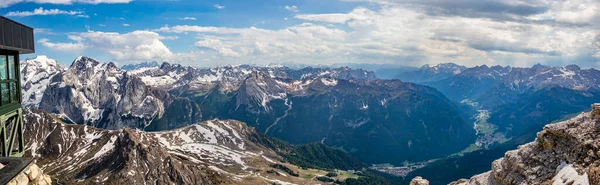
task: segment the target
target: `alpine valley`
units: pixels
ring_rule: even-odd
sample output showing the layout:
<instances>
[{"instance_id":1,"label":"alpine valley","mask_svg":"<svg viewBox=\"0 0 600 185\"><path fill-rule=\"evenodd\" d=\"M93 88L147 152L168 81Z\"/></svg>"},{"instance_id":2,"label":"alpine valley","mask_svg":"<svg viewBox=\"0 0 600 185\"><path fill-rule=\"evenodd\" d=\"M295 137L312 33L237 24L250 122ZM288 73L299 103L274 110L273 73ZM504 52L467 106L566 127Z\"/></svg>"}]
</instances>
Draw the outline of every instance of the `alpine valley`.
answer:
<instances>
[{"instance_id":1,"label":"alpine valley","mask_svg":"<svg viewBox=\"0 0 600 185\"><path fill-rule=\"evenodd\" d=\"M375 72L344 66L299 67L242 65L211 68L198 68L167 63L145 63L120 67L84 56L76 58L69 67L64 67L54 60L43 56L21 62L27 155L35 158L38 165L59 183L114 184L330 184L407 184L418 175L434 184L445 184L492 170L471 182L483 182L482 178L501 173L497 169L513 168L508 162L492 162L508 151L533 140L546 124L571 117L589 109L591 103L600 102L600 71L580 68L574 65L559 67L537 65L529 68L475 66L471 68L450 63L424 66L420 68L403 67L395 73L372 66L363 66L374 71L385 71L386 79L378 78ZM518 182L540 182L556 175L559 171L546 170L533 174L546 178L539 180L526 179ZM577 159L561 165L565 170L568 164L582 163ZM495 177L494 183L504 183L503 178ZM508 152L505 161L516 155ZM580 166L568 168L578 170Z\"/></svg>"}]
</instances>

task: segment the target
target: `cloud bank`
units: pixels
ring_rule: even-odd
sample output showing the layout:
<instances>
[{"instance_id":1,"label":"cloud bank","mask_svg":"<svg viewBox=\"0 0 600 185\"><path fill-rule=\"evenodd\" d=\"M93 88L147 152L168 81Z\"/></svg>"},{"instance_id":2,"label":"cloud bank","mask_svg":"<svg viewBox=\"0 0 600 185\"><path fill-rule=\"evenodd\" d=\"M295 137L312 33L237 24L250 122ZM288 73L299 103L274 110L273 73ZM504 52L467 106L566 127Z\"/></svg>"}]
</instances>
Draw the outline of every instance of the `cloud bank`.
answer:
<instances>
[{"instance_id":1,"label":"cloud bank","mask_svg":"<svg viewBox=\"0 0 600 185\"><path fill-rule=\"evenodd\" d=\"M147 31L137 31L125 34L96 32L75 34L81 38L70 43L52 43L48 40L39 40L46 46L78 47L77 44L98 48L109 53L117 60L148 60L157 58L179 61L187 60L200 66L212 61L221 65L245 63L265 64L279 62L295 62L308 64L359 63L393 63L417 66L429 63L452 62L470 66L485 64L494 65L529 66L538 62L552 65L577 64L587 67L598 67L600 60L600 2L593 0L510 0L506 1L484 0L458 0L454 1L438 0L343 0L368 3L347 12L324 13L314 14L308 13L296 14L293 18L302 23L278 29L270 29L254 27L241 28L188 25L165 26ZM190 53L172 53L162 41L166 39L161 34L195 34L195 51ZM113 39L119 40L130 39L131 44L118 44ZM90 35L109 35L99 40ZM289 6L285 8L293 12L297 7Z\"/></svg>"}]
</instances>

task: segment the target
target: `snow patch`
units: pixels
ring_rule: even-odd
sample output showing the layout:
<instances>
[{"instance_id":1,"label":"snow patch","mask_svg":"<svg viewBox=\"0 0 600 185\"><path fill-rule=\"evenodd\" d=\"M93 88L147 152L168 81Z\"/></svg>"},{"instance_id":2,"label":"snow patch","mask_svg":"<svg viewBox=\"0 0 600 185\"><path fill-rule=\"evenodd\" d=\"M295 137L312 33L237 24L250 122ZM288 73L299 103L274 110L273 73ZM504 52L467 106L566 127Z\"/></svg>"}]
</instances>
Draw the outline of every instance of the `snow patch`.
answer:
<instances>
[{"instance_id":1,"label":"snow patch","mask_svg":"<svg viewBox=\"0 0 600 185\"><path fill-rule=\"evenodd\" d=\"M115 147L115 142L117 138L117 136L113 135L107 143L93 156L93 159L96 159L102 156L108 152L114 149Z\"/></svg>"},{"instance_id":2,"label":"snow patch","mask_svg":"<svg viewBox=\"0 0 600 185\"><path fill-rule=\"evenodd\" d=\"M564 162L562 162L557 169L558 172L553 179L553 185L587 185L589 184L587 172L581 175L574 169L572 164L568 164Z\"/></svg>"},{"instance_id":3,"label":"snow patch","mask_svg":"<svg viewBox=\"0 0 600 185\"><path fill-rule=\"evenodd\" d=\"M329 86L336 86L338 82L336 79L330 78L321 78L321 81L324 85Z\"/></svg>"}]
</instances>

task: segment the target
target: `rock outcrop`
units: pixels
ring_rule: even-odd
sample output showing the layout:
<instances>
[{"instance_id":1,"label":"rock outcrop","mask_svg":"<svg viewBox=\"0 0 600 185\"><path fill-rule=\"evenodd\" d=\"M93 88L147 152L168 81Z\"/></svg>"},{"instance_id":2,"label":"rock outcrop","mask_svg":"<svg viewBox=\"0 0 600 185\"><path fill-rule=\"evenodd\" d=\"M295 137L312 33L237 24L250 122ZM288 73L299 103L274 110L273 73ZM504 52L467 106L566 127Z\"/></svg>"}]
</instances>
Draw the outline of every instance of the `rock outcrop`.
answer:
<instances>
[{"instance_id":1,"label":"rock outcrop","mask_svg":"<svg viewBox=\"0 0 600 185\"><path fill-rule=\"evenodd\" d=\"M43 173L43 171L35 164L31 164L27 167L20 173L17 176L7 183L7 185L51 185L52 181L49 175Z\"/></svg>"},{"instance_id":2,"label":"rock outcrop","mask_svg":"<svg viewBox=\"0 0 600 185\"><path fill-rule=\"evenodd\" d=\"M410 183L410 185L429 185L429 181L419 176L418 176L414 178L413 178Z\"/></svg>"},{"instance_id":3,"label":"rock outcrop","mask_svg":"<svg viewBox=\"0 0 600 185\"><path fill-rule=\"evenodd\" d=\"M457 182L453 182L454 184L467 185L485 185L508 184L522 185L529 184L600 184L600 133L600 118L594 115L590 112L585 112L569 120L553 124L546 125L543 130L537 134L537 139L533 142L518 147L518 149L507 152L504 157L493 162L491 171L475 176L467 181Z\"/></svg>"}]
</instances>

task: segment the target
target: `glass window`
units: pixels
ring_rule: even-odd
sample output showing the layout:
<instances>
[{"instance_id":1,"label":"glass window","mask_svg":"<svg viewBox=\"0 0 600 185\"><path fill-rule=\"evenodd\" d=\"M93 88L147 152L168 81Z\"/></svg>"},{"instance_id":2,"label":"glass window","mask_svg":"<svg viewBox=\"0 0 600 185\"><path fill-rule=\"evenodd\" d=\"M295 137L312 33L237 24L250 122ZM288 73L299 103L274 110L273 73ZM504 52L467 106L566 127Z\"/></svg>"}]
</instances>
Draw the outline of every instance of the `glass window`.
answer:
<instances>
[{"instance_id":1,"label":"glass window","mask_svg":"<svg viewBox=\"0 0 600 185\"><path fill-rule=\"evenodd\" d=\"M17 92L17 87L16 82L10 82L10 102L13 103L19 103Z\"/></svg>"},{"instance_id":2,"label":"glass window","mask_svg":"<svg viewBox=\"0 0 600 185\"><path fill-rule=\"evenodd\" d=\"M7 79L6 68L7 59L6 55L0 55L0 80L5 80Z\"/></svg>"},{"instance_id":3,"label":"glass window","mask_svg":"<svg viewBox=\"0 0 600 185\"><path fill-rule=\"evenodd\" d=\"M13 55L0 55L0 107L12 103L20 103L20 98L18 93L19 89L17 78L18 76L18 72L16 68L18 64L16 60L17 57Z\"/></svg>"},{"instance_id":4,"label":"glass window","mask_svg":"<svg viewBox=\"0 0 600 185\"><path fill-rule=\"evenodd\" d=\"M1 84L0 85L0 91L1 101L0 101L2 105L5 105L9 103L9 90L8 85L7 83L3 83Z\"/></svg>"},{"instance_id":5,"label":"glass window","mask_svg":"<svg viewBox=\"0 0 600 185\"><path fill-rule=\"evenodd\" d=\"M9 54L8 59L9 79L15 79L15 72L16 74L15 65L15 57L10 55Z\"/></svg>"}]
</instances>

